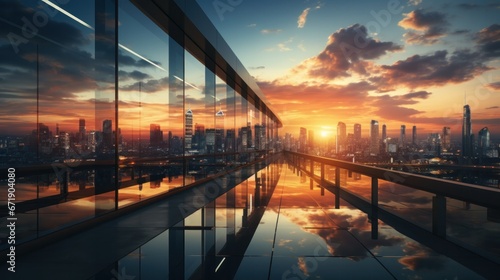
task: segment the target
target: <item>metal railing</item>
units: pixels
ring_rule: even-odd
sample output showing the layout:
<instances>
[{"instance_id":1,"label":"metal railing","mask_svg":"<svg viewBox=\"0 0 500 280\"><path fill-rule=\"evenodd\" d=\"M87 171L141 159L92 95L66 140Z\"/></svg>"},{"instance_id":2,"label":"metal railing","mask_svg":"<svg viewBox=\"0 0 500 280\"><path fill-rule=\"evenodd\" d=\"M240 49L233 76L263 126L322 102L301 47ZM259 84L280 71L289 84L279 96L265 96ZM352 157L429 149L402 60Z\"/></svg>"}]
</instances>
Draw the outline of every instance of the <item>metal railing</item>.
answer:
<instances>
[{"instance_id":1,"label":"metal railing","mask_svg":"<svg viewBox=\"0 0 500 280\"><path fill-rule=\"evenodd\" d=\"M500 213L500 189L492 188L416 174L381 168L350 162L288 151L284 151L285 158L297 169L297 173L302 173L311 178L311 189L313 180L323 189L331 191L335 197L335 208L340 208L340 198L368 214L372 222L372 237L377 238L378 218L405 234L433 248L437 243L440 251L450 250L475 257L479 257L478 265L487 262L493 267L500 265L500 254L486 250L459 241L447 234L447 207L451 207L451 201L456 200L462 201L467 205L472 204L487 208L488 212ZM398 215L394 209L379 203L379 183L387 184L386 181L405 187L424 192L432 195L431 212L431 230ZM364 191L365 196L350 190L346 180L345 185L341 184L341 169L367 176L371 178ZM416 211L410 207L409 211ZM328 175L329 180L325 179Z\"/></svg>"}]
</instances>

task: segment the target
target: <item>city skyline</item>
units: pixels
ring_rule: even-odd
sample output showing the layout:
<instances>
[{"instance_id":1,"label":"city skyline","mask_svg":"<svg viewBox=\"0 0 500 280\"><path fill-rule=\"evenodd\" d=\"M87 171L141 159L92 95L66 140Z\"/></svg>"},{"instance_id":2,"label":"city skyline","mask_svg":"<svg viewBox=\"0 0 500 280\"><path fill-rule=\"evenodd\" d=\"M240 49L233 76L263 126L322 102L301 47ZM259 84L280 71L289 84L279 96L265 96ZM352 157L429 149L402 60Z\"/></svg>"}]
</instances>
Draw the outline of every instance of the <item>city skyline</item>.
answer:
<instances>
[{"instance_id":1,"label":"city skyline","mask_svg":"<svg viewBox=\"0 0 500 280\"><path fill-rule=\"evenodd\" d=\"M488 127L493 135L500 135L499 57L500 27L497 16L500 7L498 1L463 2L447 1L344 1L287 1L287 9L283 10L280 2L250 1L225 2L218 6L209 1L198 1L214 24L239 56L283 120L283 132L295 133L299 127L308 126L322 135L335 134L337 123L341 121L348 125L363 123L363 134L369 133L368 124L372 118L387 125L389 134L399 133L399 124L416 125L423 134L438 132L445 126L456 132L461 131L461 111L464 104L469 104L474 113L474 134L482 127Z\"/></svg>"}]
</instances>

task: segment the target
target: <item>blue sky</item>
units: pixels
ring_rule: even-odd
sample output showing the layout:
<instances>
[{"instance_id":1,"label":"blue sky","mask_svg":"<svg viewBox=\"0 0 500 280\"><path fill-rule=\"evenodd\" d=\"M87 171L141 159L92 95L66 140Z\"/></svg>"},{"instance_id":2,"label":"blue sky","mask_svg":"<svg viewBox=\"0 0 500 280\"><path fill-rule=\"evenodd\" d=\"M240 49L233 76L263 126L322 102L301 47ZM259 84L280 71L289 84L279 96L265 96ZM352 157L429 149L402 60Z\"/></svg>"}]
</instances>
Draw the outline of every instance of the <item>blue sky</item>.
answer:
<instances>
[{"instance_id":1,"label":"blue sky","mask_svg":"<svg viewBox=\"0 0 500 280\"><path fill-rule=\"evenodd\" d=\"M461 130L460 119L465 94L472 110L474 132L487 125L493 133L500 134L500 74L499 68L500 36L500 1L360 1L261 1L236 0L204 1L198 0L200 4L213 23L249 71L258 81L263 91L282 117L285 124L284 130L294 132L301 126L316 130L334 129L338 121L347 122L348 128L355 123L362 123L365 131L371 118L388 125L389 131L398 131L400 124L417 125L421 133L439 132L443 126L450 126L457 136Z\"/></svg>"}]
</instances>

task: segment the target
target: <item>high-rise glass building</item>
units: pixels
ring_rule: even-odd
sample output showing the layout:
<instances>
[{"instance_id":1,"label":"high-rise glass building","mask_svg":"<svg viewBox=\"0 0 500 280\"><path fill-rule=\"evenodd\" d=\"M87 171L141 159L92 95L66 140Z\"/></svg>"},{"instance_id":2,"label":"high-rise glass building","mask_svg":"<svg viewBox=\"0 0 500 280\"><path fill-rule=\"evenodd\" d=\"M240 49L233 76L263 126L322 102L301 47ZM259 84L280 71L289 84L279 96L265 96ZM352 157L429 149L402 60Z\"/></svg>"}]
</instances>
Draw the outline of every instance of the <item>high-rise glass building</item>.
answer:
<instances>
[{"instance_id":1,"label":"high-rise glass building","mask_svg":"<svg viewBox=\"0 0 500 280\"><path fill-rule=\"evenodd\" d=\"M412 128L412 146L416 146L417 144L417 127L414 125Z\"/></svg>"},{"instance_id":2,"label":"high-rise glass building","mask_svg":"<svg viewBox=\"0 0 500 280\"><path fill-rule=\"evenodd\" d=\"M443 127L442 138L442 146L443 150L449 151L451 147L451 128L449 127Z\"/></svg>"},{"instance_id":3,"label":"high-rise glass building","mask_svg":"<svg viewBox=\"0 0 500 280\"><path fill-rule=\"evenodd\" d=\"M471 113L470 106L466 104L463 108L463 113L462 134L462 156L465 157L469 158L473 156L473 137L471 119Z\"/></svg>"},{"instance_id":4,"label":"high-rise glass building","mask_svg":"<svg viewBox=\"0 0 500 280\"><path fill-rule=\"evenodd\" d=\"M401 125L400 132L399 146L402 147L406 147L406 125Z\"/></svg>"},{"instance_id":5,"label":"high-rise glass building","mask_svg":"<svg viewBox=\"0 0 500 280\"><path fill-rule=\"evenodd\" d=\"M378 155L380 151L379 131L379 122L375 120L371 120L370 125L370 154L374 155Z\"/></svg>"},{"instance_id":6,"label":"high-rise glass building","mask_svg":"<svg viewBox=\"0 0 500 280\"><path fill-rule=\"evenodd\" d=\"M339 122L337 126L336 145L336 151L337 153L341 153L345 151L346 149L346 142L347 138L346 131L346 124L342 122Z\"/></svg>"},{"instance_id":7,"label":"high-rise glass building","mask_svg":"<svg viewBox=\"0 0 500 280\"><path fill-rule=\"evenodd\" d=\"M354 139L355 151L360 151L361 149L361 124L357 123L355 125L354 123L353 129Z\"/></svg>"},{"instance_id":8,"label":"high-rise glass building","mask_svg":"<svg viewBox=\"0 0 500 280\"><path fill-rule=\"evenodd\" d=\"M164 195L175 189L188 187L210 176L224 173L275 153L278 148L278 129L283 125L257 84L196 2L180 0L163 1L151 0L92 0L70 1L7 0L2 2L0 45L4 59L0 60L2 91L9 92L8 104L19 109L7 118L0 119L0 130L27 141L23 153L8 154L9 163L0 162L2 168L15 168L21 173L26 169L16 203L20 210L33 214L25 224L16 227L19 241L35 239L46 234L143 202L147 199ZM205 128L197 140L197 149L193 150L194 124ZM62 209L55 218L42 212L53 213L52 208ZM43 176L45 182L41 185L37 176ZM27 172L36 168L37 174Z\"/></svg>"},{"instance_id":9,"label":"high-rise glass building","mask_svg":"<svg viewBox=\"0 0 500 280\"><path fill-rule=\"evenodd\" d=\"M478 150L479 156L484 157L490 147L490 133L488 127L483 127L478 133Z\"/></svg>"}]
</instances>

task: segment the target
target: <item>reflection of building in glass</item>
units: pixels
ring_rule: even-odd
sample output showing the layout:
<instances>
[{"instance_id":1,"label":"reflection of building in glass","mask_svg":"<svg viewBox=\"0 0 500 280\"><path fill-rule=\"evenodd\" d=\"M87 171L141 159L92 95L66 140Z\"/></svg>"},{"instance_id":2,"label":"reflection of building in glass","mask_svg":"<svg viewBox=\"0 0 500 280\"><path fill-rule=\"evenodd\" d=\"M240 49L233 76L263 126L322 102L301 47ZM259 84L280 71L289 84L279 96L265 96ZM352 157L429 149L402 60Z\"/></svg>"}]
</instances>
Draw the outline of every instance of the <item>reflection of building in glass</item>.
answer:
<instances>
[{"instance_id":1,"label":"reflection of building in glass","mask_svg":"<svg viewBox=\"0 0 500 280\"><path fill-rule=\"evenodd\" d=\"M379 137L379 122L375 120L371 120L370 127L370 154L374 155L378 155L380 150Z\"/></svg>"},{"instance_id":2,"label":"reflection of building in glass","mask_svg":"<svg viewBox=\"0 0 500 280\"><path fill-rule=\"evenodd\" d=\"M103 127L102 131L103 135L103 148L106 149L111 149L113 146L113 138L112 121L110 120L104 120L103 123Z\"/></svg>"},{"instance_id":3,"label":"reflection of building in glass","mask_svg":"<svg viewBox=\"0 0 500 280\"><path fill-rule=\"evenodd\" d=\"M414 125L412 128L412 146L416 146L417 144L417 127Z\"/></svg>"},{"instance_id":4,"label":"reflection of building in glass","mask_svg":"<svg viewBox=\"0 0 500 280\"><path fill-rule=\"evenodd\" d=\"M160 125L156 124L150 124L150 146L153 147L159 147L162 145L163 141L163 132L160 128Z\"/></svg>"},{"instance_id":5,"label":"reflection of building in glass","mask_svg":"<svg viewBox=\"0 0 500 280\"><path fill-rule=\"evenodd\" d=\"M184 138L185 143L185 147L186 149L190 149L192 148L193 128L193 112L190 110L192 109L188 109L185 114L185 140Z\"/></svg>"}]
</instances>

